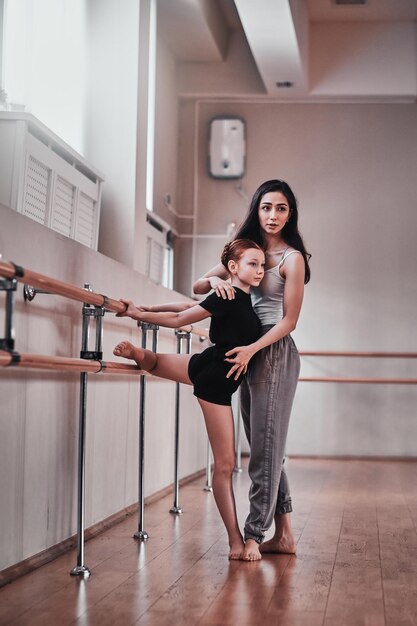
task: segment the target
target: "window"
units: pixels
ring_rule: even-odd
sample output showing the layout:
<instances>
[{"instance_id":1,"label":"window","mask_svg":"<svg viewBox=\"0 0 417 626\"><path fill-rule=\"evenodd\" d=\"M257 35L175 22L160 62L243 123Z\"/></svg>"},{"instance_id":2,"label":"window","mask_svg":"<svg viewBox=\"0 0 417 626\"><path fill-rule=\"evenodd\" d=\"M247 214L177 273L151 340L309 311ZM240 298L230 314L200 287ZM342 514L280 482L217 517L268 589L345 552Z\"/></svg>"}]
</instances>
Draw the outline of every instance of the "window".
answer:
<instances>
[{"instance_id":1,"label":"window","mask_svg":"<svg viewBox=\"0 0 417 626\"><path fill-rule=\"evenodd\" d=\"M146 244L147 248L146 267L146 274L152 281L165 287L173 289L173 246L172 233L167 225L154 215L148 213L146 229Z\"/></svg>"}]
</instances>

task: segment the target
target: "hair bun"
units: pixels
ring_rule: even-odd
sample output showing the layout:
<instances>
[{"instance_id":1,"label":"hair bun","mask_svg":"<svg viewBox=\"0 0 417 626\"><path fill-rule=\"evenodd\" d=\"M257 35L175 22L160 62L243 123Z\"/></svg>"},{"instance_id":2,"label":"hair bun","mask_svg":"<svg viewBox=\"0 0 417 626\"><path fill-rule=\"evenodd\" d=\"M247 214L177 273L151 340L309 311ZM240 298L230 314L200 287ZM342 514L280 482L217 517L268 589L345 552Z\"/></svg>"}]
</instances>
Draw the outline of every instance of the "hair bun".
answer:
<instances>
[{"instance_id":1,"label":"hair bun","mask_svg":"<svg viewBox=\"0 0 417 626\"><path fill-rule=\"evenodd\" d=\"M227 263L229 259L229 253L231 245L232 242L228 242L224 247L221 257L221 262L227 269Z\"/></svg>"}]
</instances>

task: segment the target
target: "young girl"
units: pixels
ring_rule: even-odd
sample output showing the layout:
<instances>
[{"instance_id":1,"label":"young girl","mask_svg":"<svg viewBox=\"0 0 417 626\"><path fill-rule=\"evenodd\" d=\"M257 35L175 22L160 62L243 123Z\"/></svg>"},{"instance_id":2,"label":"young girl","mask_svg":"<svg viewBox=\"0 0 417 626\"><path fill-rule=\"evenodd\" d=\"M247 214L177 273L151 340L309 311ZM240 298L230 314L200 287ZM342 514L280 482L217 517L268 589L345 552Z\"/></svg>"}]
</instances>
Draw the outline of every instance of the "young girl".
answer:
<instances>
[{"instance_id":1,"label":"young girl","mask_svg":"<svg viewBox=\"0 0 417 626\"><path fill-rule=\"evenodd\" d=\"M259 560L262 552L283 553L295 553L296 547L289 516L292 509L288 479L284 469L285 447L291 409L297 383L300 365L298 353L290 334L295 329L302 305L304 286L310 279L309 256L298 228L298 210L296 198L286 181L275 179L264 182L255 192L246 218L239 228L236 236L249 238L262 246L266 255L265 277L260 286L251 289L253 305L262 323L262 337L251 344L235 344L225 356L232 365L228 375L234 376L249 369L240 391L242 416L250 447L249 474L253 483L250 489L250 511L245 524L245 544L244 559ZM234 298L234 291L230 285L228 273L220 263L194 284L194 293L203 294L213 288L220 298ZM275 531L272 539L263 544L264 536L274 520Z\"/></svg>"},{"instance_id":2,"label":"young girl","mask_svg":"<svg viewBox=\"0 0 417 626\"><path fill-rule=\"evenodd\" d=\"M231 300L218 298L215 292L194 307L184 303L184 310L173 312L150 312L138 308L130 301L122 300L127 306L126 311L118 316L128 316L136 320L176 328L197 322L211 316L210 339L213 345L199 354L190 355L170 354L159 354L137 347L126 341L119 343L114 350L115 355L135 360L139 367L157 376L182 383L194 385L194 392L202 409L214 458L213 491L217 505L228 534L230 550L229 559L242 559L244 544L238 524L232 484L232 477L235 460L234 437L234 425L231 407L231 396L237 389L242 380L243 368L233 376L226 377L231 366L225 360L225 354L235 345L249 344L257 340L261 334L260 322L252 307L249 288L259 286L264 274L265 255L259 245L247 239L238 239L226 245L221 256L222 265L230 275L235 297Z\"/></svg>"}]
</instances>

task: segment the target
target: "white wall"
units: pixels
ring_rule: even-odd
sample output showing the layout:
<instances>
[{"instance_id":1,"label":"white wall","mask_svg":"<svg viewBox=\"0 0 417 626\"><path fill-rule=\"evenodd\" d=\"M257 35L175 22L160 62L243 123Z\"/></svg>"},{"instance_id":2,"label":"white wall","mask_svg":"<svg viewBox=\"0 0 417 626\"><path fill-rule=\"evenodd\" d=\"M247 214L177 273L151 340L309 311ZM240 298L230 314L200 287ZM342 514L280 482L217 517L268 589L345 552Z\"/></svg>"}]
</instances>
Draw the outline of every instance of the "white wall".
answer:
<instances>
[{"instance_id":1,"label":"white wall","mask_svg":"<svg viewBox=\"0 0 417 626\"><path fill-rule=\"evenodd\" d=\"M412 104L287 104L201 101L198 105L198 164L195 181L189 180L196 193L195 212L197 238L195 242L195 278L217 262L224 240L209 237L223 232L228 222L241 219L246 211L246 203L235 189L236 181L212 180L207 173L207 131L210 118L217 114L241 115L247 122L247 173L241 183L249 197L262 181L279 176L290 183L299 200L301 229L312 256L312 281L306 288L303 310L294 337L301 350L322 350L417 351L415 320L417 305L417 285L415 279L417 251L414 241L417 228L415 165L417 161L417 106ZM417 390L415 386L347 385L300 383L295 403L287 450L292 454L393 455L415 456ZM417 362L303 358L302 375L416 377ZM191 126L182 126L179 132L192 134Z\"/></svg>"},{"instance_id":2,"label":"white wall","mask_svg":"<svg viewBox=\"0 0 417 626\"><path fill-rule=\"evenodd\" d=\"M76 532L76 491L79 375L2 368L0 372L0 528L0 570L39 552ZM86 527L137 501L139 378L90 375L87 398L87 424ZM5 207L0 206L0 250L3 260L11 260L25 267L79 286L89 281L95 290L114 298L125 297L145 303L180 300L182 296L155 285L142 275L115 261L62 236ZM23 352L78 357L80 348L81 305L58 296L38 295L32 303L24 303L20 285L16 297L16 351ZM174 411L175 384L161 380L148 383L146 393L146 431L145 496L173 483ZM180 478L206 467L206 434L200 410L190 388L182 387L181 393ZM112 349L123 337L141 341L134 321L119 319L108 313L104 321L104 360L113 360ZM176 352L176 341L173 331L160 331L159 350L169 352ZM0 294L0 333L4 326L4 294ZM201 349L200 341L193 343L193 352Z\"/></svg>"},{"instance_id":3,"label":"white wall","mask_svg":"<svg viewBox=\"0 0 417 626\"><path fill-rule=\"evenodd\" d=\"M316 23L311 24L310 66L311 70L310 94L314 96L347 97L415 97L417 92L417 40L415 23L409 22L382 22Z\"/></svg>"}]
</instances>

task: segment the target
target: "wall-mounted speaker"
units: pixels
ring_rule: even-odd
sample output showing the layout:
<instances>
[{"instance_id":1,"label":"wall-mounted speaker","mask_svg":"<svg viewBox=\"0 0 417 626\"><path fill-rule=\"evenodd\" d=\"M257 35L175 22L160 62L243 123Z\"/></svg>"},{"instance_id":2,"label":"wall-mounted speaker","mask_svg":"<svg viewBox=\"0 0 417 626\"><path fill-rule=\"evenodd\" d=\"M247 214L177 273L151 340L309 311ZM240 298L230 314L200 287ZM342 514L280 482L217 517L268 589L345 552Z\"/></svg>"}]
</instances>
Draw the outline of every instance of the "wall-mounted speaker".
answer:
<instances>
[{"instance_id":1,"label":"wall-mounted speaker","mask_svg":"<svg viewBox=\"0 0 417 626\"><path fill-rule=\"evenodd\" d=\"M238 117L224 116L219 116L212 119L210 123L209 156L208 161L210 177L221 179L235 179L243 177L245 170L245 124L244 120Z\"/></svg>"}]
</instances>

